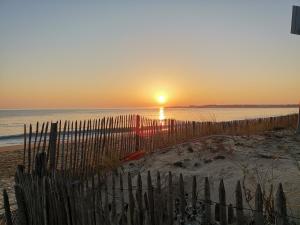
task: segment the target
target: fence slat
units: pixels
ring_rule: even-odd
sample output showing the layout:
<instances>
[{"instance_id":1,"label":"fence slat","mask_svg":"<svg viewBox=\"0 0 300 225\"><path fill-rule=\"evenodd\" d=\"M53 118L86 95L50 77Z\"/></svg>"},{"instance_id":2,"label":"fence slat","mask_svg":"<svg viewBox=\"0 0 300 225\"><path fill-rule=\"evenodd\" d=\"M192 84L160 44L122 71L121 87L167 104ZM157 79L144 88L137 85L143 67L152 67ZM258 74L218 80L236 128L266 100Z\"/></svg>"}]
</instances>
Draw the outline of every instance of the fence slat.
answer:
<instances>
[{"instance_id":1,"label":"fence slat","mask_svg":"<svg viewBox=\"0 0 300 225\"><path fill-rule=\"evenodd\" d=\"M184 185L183 176L184 175L180 174L179 181L179 188L180 204L180 224L184 224L185 220L185 211L186 203L185 196Z\"/></svg>"},{"instance_id":2,"label":"fence slat","mask_svg":"<svg viewBox=\"0 0 300 225\"><path fill-rule=\"evenodd\" d=\"M55 123L51 123L51 127L50 134L48 152L49 155L48 156L50 160L49 165L51 172L53 172L55 171L56 159L56 153L57 143L56 145L57 137L57 131L58 127L56 126L59 124Z\"/></svg>"},{"instance_id":3,"label":"fence slat","mask_svg":"<svg viewBox=\"0 0 300 225\"><path fill-rule=\"evenodd\" d=\"M169 172L168 179L168 223L169 225L173 225L173 189L172 178L172 174L173 173Z\"/></svg>"},{"instance_id":4,"label":"fence slat","mask_svg":"<svg viewBox=\"0 0 300 225\"><path fill-rule=\"evenodd\" d=\"M286 202L285 193L284 195L282 184L280 183L278 187L277 194L276 192L275 209L275 224L278 225L286 225L288 224L287 215Z\"/></svg>"},{"instance_id":5,"label":"fence slat","mask_svg":"<svg viewBox=\"0 0 300 225\"><path fill-rule=\"evenodd\" d=\"M138 223L136 224L142 224L144 220L143 203L142 205L143 200L143 196L142 192L143 194L142 185L142 179L140 173L139 173L137 177L137 187L136 194L137 210L137 216L138 214L137 220L138 218Z\"/></svg>"},{"instance_id":6,"label":"fence slat","mask_svg":"<svg viewBox=\"0 0 300 225\"><path fill-rule=\"evenodd\" d=\"M5 214L6 225L13 225L12 218L11 210L10 208L10 204L8 196L6 189L3 189L3 200L4 204Z\"/></svg>"},{"instance_id":7,"label":"fence slat","mask_svg":"<svg viewBox=\"0 0 300 225\"><path fill-rule=\"evenodd\" d=\"M34 142L33 151L33 157L32 155L33 160L32 171L34 167L34 160L36 153L37 141L39 129L39 122L37 122L36 125L36 129Z\"/></svg>"},{"instance_id":8,"label":"fence slat","mask_svg":"<svg viewBox=\"0 0 300 225\"><path fill-rule=\"evenodd\" d=\"M63 130L62 143L61 158L61 171L63 171L65 167L65 143L66 130L67 126L67 121L65 121L64 124Z\"/></svg>"},{"instance_id":9,"label":"fence slat","mask_svg":"<svg viewBox=\"0 0 300 225\"><path fill-rule=\"evenodd\" d=\"M32 126L30 123L29 129L29 133L28 148L28 173L30 173L31 169L32 156L31 151L31 146L32 130Z\"/></svg>"},{"instance_id":10,"label":"fence slat","mask_svg":"<svg viewBox=\"0 0 300 225\"><path fill-rule=\"evenodd\" d=\"M116 222L116 216L117 212L116 205L116 197L115 182L115 176L113 172L112 177L112 201L111 205L112 209L111 216L112 220L111 218L112 221Z\"/></svg>"},{"instance_id":11,"label":"fence slat","mask_svg":"<svg viewBox=\"0 0 300 225\"><path fill-rule=\"evenodd\" d=\"M193 176L192 192L192 202L193 214L195 213L197 200L197 183L196 176Z\"/></svg>"},{"instance_id":12,"label":"fence slat","mask_svg":"<svg viewBox=\"0 0 300 225\"><path fill-rule=\"evenodd\" d=\"M220 211L220 225L227 225L227 217L226 213L227 215L226 204L226 195L223 179L221 179L219 189L219 195Z\"/></svg>"},{"instance_id":13,"label":"fence slat","mask_svg":"<svg viewBox=\"0 0 300 225\"><path fill-rule=\"evenodd\" d=\"M235 193L236 205L236 211L237 225L244 225L245 221L244 223L243 205L243 201L242 192L240 181L238 181L236 187Z\"/></svg>"},{"instance_id":14,"label":"fence slat","mask_svg":"<svg viewBox=\"0 0 300 225\"><path fill-rule=\"evenodd\" d=\"M208 178L209 177L205 177L204 192L204 201L205 213L203 214L205 218L204 219L204 225L209 225L211 221L211 207L210 190L210 186Z\"/></svg>"},{"instance_id":15,"label":"fence slat","mask_svg":"<svg viewBox=\"0 0 300 225\"><path fill-rule=\"evenodd\" d=\"M132 174L128 173L128 191L129 207L129 221L131 225L134 225L134 212L135 206L133 194L132 189L132 182L131 175Z\"/></svg>"},{"instance_id":16,"label":"fence slat","mask_svg":"<svg viewBox=\"0 0 300 225\"><path fill-rule=\"evenodd\" d=\"M120 208L121 207L120 223L121 224L125 224L125 202L124 197L123 182L123 178L122 174L119 174L120 178L120 192L121 204Z\"/></svg>"},{"instance_id":17,"label":"fence slat","mask_svg":"<svg viewBox=\"0 0 300 225\"><path fill-rule=\"evenodd\" d=\"M155 191L155 215L156 213L155 219L156 225L160 225L164 222L162 220L163 212L163 202L161 190L161 180L159 171L157 171L157 183Z\"/></svg>"},{"instance_id":18,"label":"fence slat","mask_svg":"<svg viewBox=\"0 0 300 225\"><path fill-rule=\"evenodd\" d=\"M254 217L255 225L262 225L264 224L263 211L263 198L261 190L261 188L260 184L257 184L257 186L255 196L255 208Z\"/></svg>"},{"instance_id":19,"label":"fence slat","mask_svg":"<svg viewBox=\"0 0 300 225\"><path fill-rule=\"evenodd\" d=\"M147 178L148 197L149 207L150 223L151 225L155 225L155 221L154 208L154 196L153 191L152 180L151 176L150 171L148 171Z\"/></svg>"},{"instance_id":20,"label":"fence slat","mask_svg":"<svg viewBox=\"0 0 300 225\"><path fill-rule=\"evenodd\" d=\"M228 224L232 224L234 220L234 213L232 204L229 204L228 209Z\"/></svg>"}]
</instances>

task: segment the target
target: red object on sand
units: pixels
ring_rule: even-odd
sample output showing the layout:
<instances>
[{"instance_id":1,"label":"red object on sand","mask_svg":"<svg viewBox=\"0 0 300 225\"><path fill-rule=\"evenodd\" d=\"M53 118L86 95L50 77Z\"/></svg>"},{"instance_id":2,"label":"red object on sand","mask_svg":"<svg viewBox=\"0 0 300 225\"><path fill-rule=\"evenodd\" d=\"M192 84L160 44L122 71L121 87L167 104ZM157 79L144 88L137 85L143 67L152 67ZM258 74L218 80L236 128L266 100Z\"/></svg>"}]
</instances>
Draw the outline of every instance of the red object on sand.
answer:
<instances>
[{"instance_id":1,"label":"red object on sand","mask_svg":"<svg viewBox=\"0 0 300 225\"><path fill-rule=\"evenodd\" d=\"M145 151L141 151L143 150L139 151L138 151L130 154L123 159L124 162L128 161L137 160L141 158L145 155Z\"/></svg>"}]
</instances>

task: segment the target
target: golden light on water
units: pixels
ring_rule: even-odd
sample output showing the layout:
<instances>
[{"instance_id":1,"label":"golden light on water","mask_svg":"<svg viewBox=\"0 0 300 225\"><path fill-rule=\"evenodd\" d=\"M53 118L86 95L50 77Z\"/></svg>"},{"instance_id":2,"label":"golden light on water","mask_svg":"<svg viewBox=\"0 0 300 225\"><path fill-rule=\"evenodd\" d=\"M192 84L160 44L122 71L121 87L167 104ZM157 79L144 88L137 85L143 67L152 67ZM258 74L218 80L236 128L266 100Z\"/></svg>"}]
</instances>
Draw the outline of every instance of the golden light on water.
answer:
<instances>
[{"instance_id":1,"label":"golden light on water","mask_svg":"<svg viewBox=\"0 0 300 225\"><path fill-rule=\"evenodd\" d=\"M165 120L165 116L164 109L163 107L160 107L159 112L159 120L161 121Z\"/></svg>"}]
</instances>

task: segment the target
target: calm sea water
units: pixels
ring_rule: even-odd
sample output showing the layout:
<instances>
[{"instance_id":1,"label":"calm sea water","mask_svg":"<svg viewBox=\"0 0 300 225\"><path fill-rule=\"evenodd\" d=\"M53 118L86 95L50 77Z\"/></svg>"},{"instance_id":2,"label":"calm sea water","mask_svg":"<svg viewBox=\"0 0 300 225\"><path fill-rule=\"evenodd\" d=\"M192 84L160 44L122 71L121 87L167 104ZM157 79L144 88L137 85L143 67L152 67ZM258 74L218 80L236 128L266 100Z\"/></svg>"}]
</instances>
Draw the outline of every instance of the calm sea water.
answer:
<instances>
[{"instance_id":1,"label":"calm sea water","mask_svg":"<svg viewBox=\"0 0 300 225\"><path fill-rule=\"evenodd\" d=\"M81 120L99 118L106 116L114 116L128 114L137 114L155 119L162 119L171 118L179 120L210 121L223 121L243 119L248 119L260 117L265 117L281 115L285 115L298 112L298 108L164 108L132 108L128 109L82 109L38 110L0 110L0 146L4 146L22 143L23 137L22 139L23 125L26 124L36 124L37 121L41 122L63 120Z\"/></svg>"}]
</instances>

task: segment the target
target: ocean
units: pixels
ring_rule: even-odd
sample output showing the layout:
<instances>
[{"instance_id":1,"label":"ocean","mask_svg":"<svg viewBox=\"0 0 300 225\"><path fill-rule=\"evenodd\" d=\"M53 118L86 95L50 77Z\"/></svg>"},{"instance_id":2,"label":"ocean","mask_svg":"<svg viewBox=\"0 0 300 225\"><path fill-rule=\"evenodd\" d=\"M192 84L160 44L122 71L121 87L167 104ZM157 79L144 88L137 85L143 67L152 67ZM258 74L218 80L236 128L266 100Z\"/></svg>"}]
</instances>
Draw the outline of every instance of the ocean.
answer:
<instances>
[{"instance_id":1,"label":"ocean","mask_svg":"<svg viewBox=\"0 0 300 225\"><path fill-rule=\"evenodd\" d=\"M63 120L81 120L102 118L106 116L115 116L129 114L138 114L149 118L162 120L169 118L180 120L205 121L224 121L256 118L291 114L292 113L298 113L298 108L124 108L120 109L50 109L36 110L38 109L30 110L29 109L23 110L0 110L0 146L8 146L23 143L23 128L24 124L33 124L33 129L37 121L41 122Z\"/></svg>"}]
</instances>

